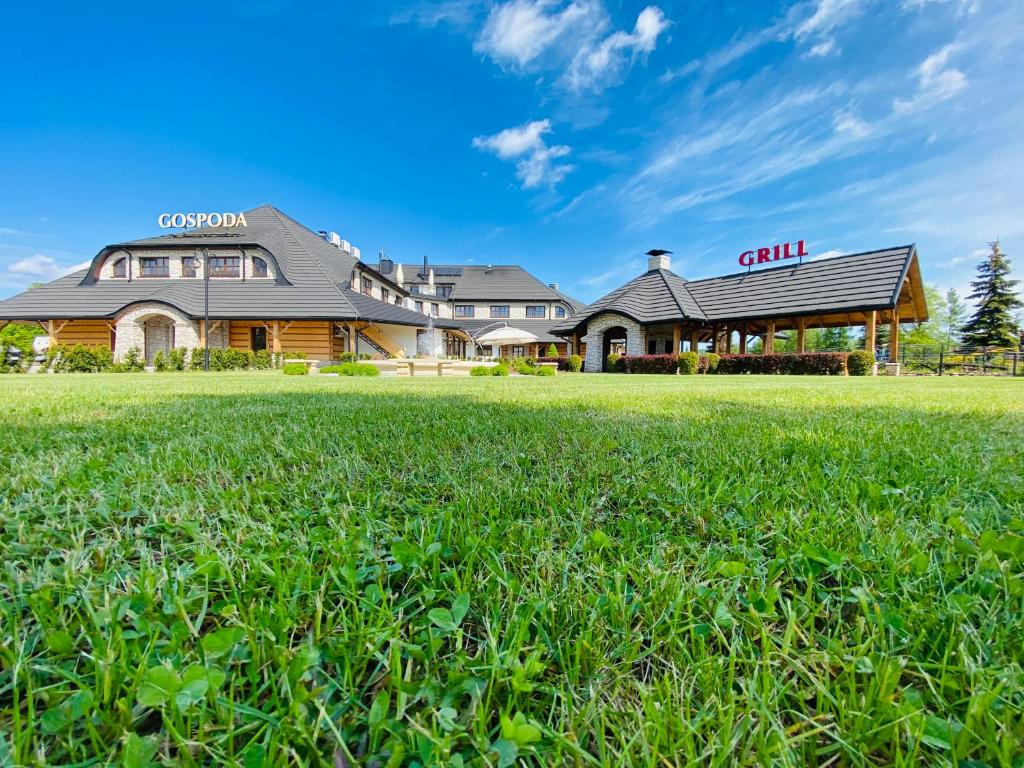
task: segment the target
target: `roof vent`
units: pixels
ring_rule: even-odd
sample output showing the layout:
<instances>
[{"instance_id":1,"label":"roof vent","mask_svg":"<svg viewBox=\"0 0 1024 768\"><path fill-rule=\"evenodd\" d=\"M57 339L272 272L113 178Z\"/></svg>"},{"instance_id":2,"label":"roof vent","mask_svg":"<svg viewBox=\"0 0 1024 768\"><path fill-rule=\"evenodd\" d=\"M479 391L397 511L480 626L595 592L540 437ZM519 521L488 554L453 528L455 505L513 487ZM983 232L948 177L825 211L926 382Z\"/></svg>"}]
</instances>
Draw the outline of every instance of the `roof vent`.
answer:
<instances>
[{"instance_id":1,"label":"roof vent","mask_svg":"<svg viewBox=\"0 0 1024 768\"><path fill-rule=\"evenodd\" d=\"M549 283L548 287L554 291L558 292L559 290L559 285L556 281L555 283Z\"/></svg>"},{"instance_id":2,"label":"roof vent","mask_svg":"<svg viewBox=\"0 0 1024 768\"><path fill-rule=\"evenodd\" d=\"M324 239L328 242L337 247L340 247L342 241L337 233L332 231L324 233Z\"/></svg>"},{"instance_id":3,"label":"roof vent","mask_svg":"<svg viewBox=\"0 0 1024 768\"><path fill-rule=\"evenodd\" d=\"M361 260L361 251L359 247L355 246L351 246L351 254L355 260Z\"/></svg>"},{"instance_id":4,"label":"roof vent","mask_svg":"<svg viewBox=\"0 0 1024 768\"><path fill-rule=\"evenodd\" d=\"M379 252L378 266L378 270L381 274L386 275L391 274L392 270L394 266L394 262L386 256L384 251L382 248Z\"/></svg>"},{"instance_id":5,"label":"roof vent","mask_svg":"<svg viewBox=\"0 0 1024 768\"><path fill-rule=\"evenodd\" d=\"M660 249L653 249L647 252L648 258L648 271L663 269L663 270L669 270L671 266L671 261L670 257L671 251Z\"/></svg>"}]
</instances>

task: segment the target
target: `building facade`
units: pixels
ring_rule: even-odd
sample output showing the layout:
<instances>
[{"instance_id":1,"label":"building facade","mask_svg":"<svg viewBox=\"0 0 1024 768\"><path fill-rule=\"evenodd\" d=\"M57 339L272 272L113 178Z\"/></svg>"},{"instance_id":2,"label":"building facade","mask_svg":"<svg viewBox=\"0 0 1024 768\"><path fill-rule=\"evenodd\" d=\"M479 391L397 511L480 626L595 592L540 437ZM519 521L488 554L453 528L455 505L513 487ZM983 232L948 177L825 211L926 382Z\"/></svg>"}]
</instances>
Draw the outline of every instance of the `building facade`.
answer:
<instances>
[{"instance_id":1,"label":"building facade","mask_svg":"<svg viewBox=\"0 0 1024 768\"><path fill-rule=\"evenodd\" d=\"M333 233L312 231L270 205L244 212L244 226L203 227L188 231L108 245L95 256L88 268L0 302L0 323L15 321L39 322L55 344L109 345L118 360L135 348L151 362L158 353L177 348L226 347L285 355L300 353L313 360L333 361L347 351L378 356L472 357L481 354L503 354L513 350L478 348L474 340L480 327L515 323L539 338L533 349L515 349L525 355L542 353L552 341L568 352L570 342L549 332L554 325L584 307L517 267L446 267L440 280L434 267L422 275L384 259L377 265L365 263L357 249Z\"/></svg>"}]
</instances>

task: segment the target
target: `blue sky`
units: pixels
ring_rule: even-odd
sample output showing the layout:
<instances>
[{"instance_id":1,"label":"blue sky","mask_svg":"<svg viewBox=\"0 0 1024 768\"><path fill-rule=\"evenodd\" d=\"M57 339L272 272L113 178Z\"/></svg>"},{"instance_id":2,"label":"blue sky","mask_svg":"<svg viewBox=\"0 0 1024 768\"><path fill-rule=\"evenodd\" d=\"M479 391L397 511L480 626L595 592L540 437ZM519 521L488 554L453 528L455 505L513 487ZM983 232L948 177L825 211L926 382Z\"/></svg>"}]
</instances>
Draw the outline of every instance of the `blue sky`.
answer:
<instances>
[{"instance_id":1,"label":"blue sky","mask_svg":"<svg viewBox=\"0 0 1024 768\"><path fill-rule=\"evenodd\" d=\"M1019 3L988 0L809 0L793 3L512 0L508 2L294 3L265 1L198 4L20 4L5 10L6 32L0 58L0 298L87 260L108 242L154 234L159 212L236 211L269 201L314 229L334 229L372 257L382 247L396 260L519 264L584 300L592 300L646 268L643 252L655 246L674 250L673 270L692 278L735 271L741 250L804 238L816 256L918 242L926 282L967 291L979 250L998 235L1024 279L1024 12Z\"/></svg>"}]
</instances>

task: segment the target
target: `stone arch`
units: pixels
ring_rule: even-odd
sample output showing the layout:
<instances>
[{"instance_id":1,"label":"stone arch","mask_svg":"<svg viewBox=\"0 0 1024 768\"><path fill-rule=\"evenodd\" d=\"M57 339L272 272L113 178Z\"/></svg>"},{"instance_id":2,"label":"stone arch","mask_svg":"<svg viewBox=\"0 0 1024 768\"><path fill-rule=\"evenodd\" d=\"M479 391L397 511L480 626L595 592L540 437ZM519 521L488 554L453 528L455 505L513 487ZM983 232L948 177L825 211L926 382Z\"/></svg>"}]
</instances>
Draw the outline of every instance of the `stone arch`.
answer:
<instances>
[{"instance_id":1,"label":"stone arch","mask_svg":"<svg viewBox=\"0 0 1024 768\"><path fill-rule=\"evenodd\" d=\"M598 372L604 370L606 354L606 332L610 331L614 334L619 334L618 338L625 338L625 354L634 355L644 354L644 328L636 320L618 313L602 313L590 319L587 324L587 332L582 341L586 343L585 371Z\"/></svg>"},{"instance_id":2,"label":"stone arch","mask_svg":"<svg viewBox=\"0 0 1024 768\"><path fill-rule=\"evenodd\" d=\"M152 362L151 358L158 349L183 348L198 347L198 324L172 305L153 302L147 302L126 306L118 316L115 327L115 359L121 360L129 349L137 348L141 354L146 355L147 362Z\"/></svg>"}]
</instances>

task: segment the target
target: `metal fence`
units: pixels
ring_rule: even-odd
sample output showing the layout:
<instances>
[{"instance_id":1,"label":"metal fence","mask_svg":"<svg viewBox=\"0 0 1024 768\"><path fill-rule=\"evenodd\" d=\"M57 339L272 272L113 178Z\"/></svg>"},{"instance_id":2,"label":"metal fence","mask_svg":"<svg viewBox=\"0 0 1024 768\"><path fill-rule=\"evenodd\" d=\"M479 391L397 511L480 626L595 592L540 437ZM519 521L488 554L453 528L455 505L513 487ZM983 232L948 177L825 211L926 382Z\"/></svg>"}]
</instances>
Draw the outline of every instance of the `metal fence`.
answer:
<instances>
[{"instance_id":1,"label":"metal fence","mask_svg":"<svg viewBox=\"0 0 1024 768\"><path fill-rule=\"evenodd\" d=\"M1024 352L1007 348L927 345L902 344L899 350L898 360L890 361L888 348L876 348L876 359L880 363L899 362L903 371L941 375L991 375L1024 376Z\"/></svg>"}]
</instances>

